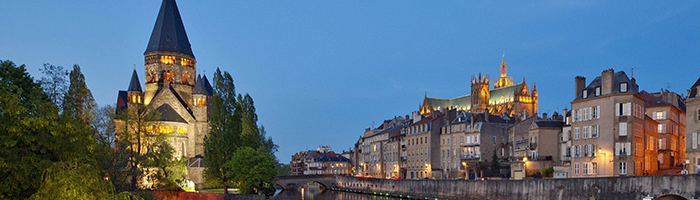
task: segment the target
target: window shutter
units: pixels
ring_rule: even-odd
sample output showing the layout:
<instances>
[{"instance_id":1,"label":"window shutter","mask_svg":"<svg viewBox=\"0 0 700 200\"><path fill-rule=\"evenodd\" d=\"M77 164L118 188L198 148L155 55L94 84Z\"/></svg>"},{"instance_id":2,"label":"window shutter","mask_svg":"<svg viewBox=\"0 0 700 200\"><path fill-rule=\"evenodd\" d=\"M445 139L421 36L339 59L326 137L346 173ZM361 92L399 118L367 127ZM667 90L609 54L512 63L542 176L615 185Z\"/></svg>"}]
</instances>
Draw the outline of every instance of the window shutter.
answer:
<instances>
[{"instance_id":1,"label":"window shutter","mask_svg":"<svg viewBox=\"0 0 700 200\"><path fill-rule=\"evenodd\" d=\"M666 120L667 115L665 114L668 112L664 111L663 112L662 116L664 120L665 118Z\"/></svg>"},{"instance_id":2,"label":"window shutter","mask_svg":"<svg viewBox=\"0 0 700 200\"><path fill-rule=\"evenodd\" d=\"M592 155L594 158L597 151L596 148L596 144L592 144Z\"/></svg>"},{"instance_id":3,"label":"window shutter","mask_svg":"<svg viewBox=\"0 0 700 200\"><path fill-rule=\"evenodd\" d=\"M588 108L589 113L588 114L589 120L592 119L593 119L593 106L592 108Z\"/></svg>"},{"instance_id":4,"label":"window shutter","mask_svg":"<svg viewBox=\"0 0 700 200\"><path fill-rule=\"evenodd\" d=\"M624 109L624 115L626 116L630 116L631 114L631 103L625 103L623 107Z\"/></svg>"},{"instance_id":5,"label":"window shutter","mask_svg":"<svg viewBox=\"0 0 700 200\"><path fill-rule=\"evenodd\" d=\"M620 112L619 114L620 109L620 105L619 103L615 103L615 116L620 116Z\"/></svg>"},{"instance_id":6,"label":"window shutter","mask_svg":"<svg viewBox=\"0 0 700 200\"><path fill-rule=\"evenodd\" d=\"M631 143L629 142L627 142L626 145L626 155L632 155Z\"/></svg>"},{"instance_id":7,"label":"window shutter","mask_svg":"<svg viewBox=\"0 0 700 200\"><path fill-rule=\"evenodd\" d=\"M575 157L575 147L571 147L573 148L570 148L570 155L571 157Z\"/></svg>"},{"instance_id":8,"label":"window shutter","mask_svg":"<svg viewBox=\"0 0 700 200\"><path fill-rule=\"evenodd\" d=\"M577 121L575 119L576 114L576 110L572 110L571 121L573 122Z\"/></svg>"},{"instance_id":9,"label":"window shutter","mask_svg":"<svg viewBox=\"0 0 700 200\"><path fill-rule=\"evenodd\" d=\"M620 145L620 143L615 143L615 151L614 151L616 156L619 155Z\"/></svg>"},{"instance_id":10,"label":"window shutter","mask_svg":"<svg viewBox=\"0 0 700 200\"><path fill-rule=\"evenodd\" d=\"M698 133L696 132L694 133L692 133L692 149L697 149L697 137Z\"/></svg>"},{"instance_id":11,"label":"window shutter","mask_svg":"<svg viewBox=\"0 0 700 200\"><path fill-rule=\"evenodd\" d=\"M600 106L597 106L595 111L596 113L596 118L600 118Z\"/></svg>"}]
</instances>

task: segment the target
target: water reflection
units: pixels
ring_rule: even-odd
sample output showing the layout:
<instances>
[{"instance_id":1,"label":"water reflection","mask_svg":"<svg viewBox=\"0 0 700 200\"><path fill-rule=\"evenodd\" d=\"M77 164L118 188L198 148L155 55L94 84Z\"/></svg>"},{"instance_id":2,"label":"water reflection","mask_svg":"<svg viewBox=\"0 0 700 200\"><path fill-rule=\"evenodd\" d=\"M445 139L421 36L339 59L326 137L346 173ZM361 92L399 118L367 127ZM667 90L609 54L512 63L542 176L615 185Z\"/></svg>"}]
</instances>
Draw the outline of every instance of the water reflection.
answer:
<instances>
[{"instance_id":1,"label":"water reflection","mask_svg":"<svg viewBox=\"0 0 700 200\"><path fill-rule=\"evenodd\" d=\"M280 192L275 196L271 199L280 200L399 200L399 198L388 197L384 196L367 195L354 193L326 190L321 187L319 188L307 187L302 190L294 190L292 191L288 190Z\"/></svg>"}]
</instances>

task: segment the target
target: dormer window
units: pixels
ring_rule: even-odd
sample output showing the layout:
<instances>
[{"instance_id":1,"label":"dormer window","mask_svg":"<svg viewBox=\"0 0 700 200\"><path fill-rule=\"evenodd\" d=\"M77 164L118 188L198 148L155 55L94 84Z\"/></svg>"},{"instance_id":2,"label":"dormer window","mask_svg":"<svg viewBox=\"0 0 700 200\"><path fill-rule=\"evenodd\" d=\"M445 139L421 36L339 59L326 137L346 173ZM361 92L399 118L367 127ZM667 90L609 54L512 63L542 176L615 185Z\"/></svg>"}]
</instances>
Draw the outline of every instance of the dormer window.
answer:
<instances>
[{"instance_id":1,"label":"dormer window","mask_svg":"<svg viewBox=\"0 0 700 200\"><path fill-rule=\"evenodd\" d=\"M620 83L620 92L627 92L628 89L627 84L628 83Z\"/></svg>"},{"instance_id":2,"label":"dormer window","mask_svg":"<svg viewBox=\"0 0 700 200\"><path fill-rule=\"evenodd\" d=\"M596 87L595 90L595 96L600 96L601 94L601 88L600 87Z\"/></svg>"},{"instance_id":3,"label":"dormer window","mask_svg":"<svg viewBox=\"0 0 700 200\"><path fill-rule=\"evenodd\" d=\"M587 98L588 96L587 90L583 90L582 93L583 98Z\"/></svg>"}]
</instances>

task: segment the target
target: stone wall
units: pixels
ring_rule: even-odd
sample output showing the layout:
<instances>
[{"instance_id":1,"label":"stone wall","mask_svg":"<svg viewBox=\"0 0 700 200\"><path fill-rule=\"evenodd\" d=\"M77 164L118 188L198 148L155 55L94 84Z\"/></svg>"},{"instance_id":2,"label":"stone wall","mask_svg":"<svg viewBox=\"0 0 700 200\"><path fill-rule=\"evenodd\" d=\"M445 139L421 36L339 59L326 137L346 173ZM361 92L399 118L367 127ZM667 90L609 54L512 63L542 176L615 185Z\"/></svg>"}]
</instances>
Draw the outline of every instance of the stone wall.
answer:
<instances>
[{"instance_id":1,"label":"stone wall","mask_svg":"<svg viewBox=\"0 0 700 200\"><path fill-rule=\"evenodd\" d=\"M462 199L492 199L496 200L509 199L549 200L562 199L641 199L647 196L658 197L671 194L688 198L700 196L700 188L696 187L700 182L700 175L666 175L661 176L612 177L594 178L560 179L499 180L478 181L468 180L397 180L375 179L341 176L335 176L339 190L388 194L405 197L418 198L430 197L435 198Z\"/></svg>"},{"instance_id":2,"label":"stone wall","mask_svg":"<svg viewBox=\"0 0 700 200\"><path fill-rule=\"evenodd\" d=\"M185 192L163 191L154 191L153 194L155 197L155 199L164 200L262 200L266 199L264 196L252 195L226 194L214 193Z\"/></svg>"}]
</instances>

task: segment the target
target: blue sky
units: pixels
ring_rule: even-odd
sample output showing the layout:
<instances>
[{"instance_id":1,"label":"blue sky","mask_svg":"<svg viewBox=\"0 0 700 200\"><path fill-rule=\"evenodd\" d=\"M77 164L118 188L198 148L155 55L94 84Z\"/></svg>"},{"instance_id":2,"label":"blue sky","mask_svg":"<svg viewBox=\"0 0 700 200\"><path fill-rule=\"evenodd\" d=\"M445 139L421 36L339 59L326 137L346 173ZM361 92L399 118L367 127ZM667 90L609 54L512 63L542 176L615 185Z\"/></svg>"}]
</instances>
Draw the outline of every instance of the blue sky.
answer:
<instances>
[{"instance_id":1,"label":"blue sky","mask_svg":"<svg viewBox=\"0 0 700 200\"><path fill-rule=\"evenodd\" d=\"M207 1L179 0L178 4L199 69L203 69L210 78L216 66L232 74L239 93L249 93L254 98L260 123L280 146L277 156L281 162L288 162L292 153L329 144L337 151L350 148L365 129L393 116L403 116L417 109L425 93L432 97L450 98L468 94L470 75L482 73L497 77L504 51L509 74L518 83L525 77L528 85L536 83L540 96L540 113L558 111L569 107L573 97L574 77L581 74L591 80L603 70L611 68L628 72L634 67L634 75L641 89L654 92L664 88L684 94L700 75L697 71L700 60L700 1L627 2L619 1L363 1ZM68 67L80 63L94 97L102 105L115 103L118 90L126 90L134 63L143 80L143 55L161 2L157 0L145 1L0 1L0 59L27 65L31 74L38 78L43 62Z\"/></svg>"}]
</instances>

